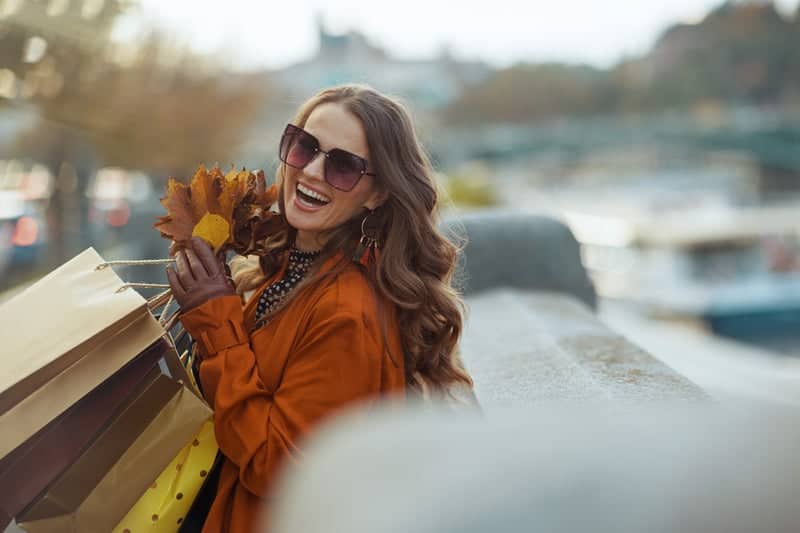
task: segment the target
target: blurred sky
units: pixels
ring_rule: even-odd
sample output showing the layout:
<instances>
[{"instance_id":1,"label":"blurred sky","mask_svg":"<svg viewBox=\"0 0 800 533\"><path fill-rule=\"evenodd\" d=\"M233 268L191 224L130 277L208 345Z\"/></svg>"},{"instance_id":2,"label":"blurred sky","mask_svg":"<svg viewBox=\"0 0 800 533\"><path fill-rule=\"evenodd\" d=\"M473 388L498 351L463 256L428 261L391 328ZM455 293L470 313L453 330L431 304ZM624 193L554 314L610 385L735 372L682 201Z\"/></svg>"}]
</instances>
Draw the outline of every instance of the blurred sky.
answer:
<instances>
[{"instance_id":1,"label":"blurred sky","mask_svg":"<svg viewBox=\"0 0 800 533\"><path fill-rule=\"evenodd\" d=\"M647 50L661 31L673 23L697 21L723 0L670 0L663 2L647 0L463 0L459 2L436 0L338 0L334 3L321 0L285 0L281 2L257 0L141 0L141 9L120 26L118 34L123 39L134 37L145 23L153 22L192 42L199 51L222 51L239 68L281 67L311 56L317 45L315 18L319 13L331 31L360 30L399 57L409 58L432 57L447 44L458 59L484 59L497 66L505 66L519 60L585 62L600 66L613 65L622 55L642 53ZM792 13L800 0L776 0L781 9Z\"/></svg>"}]
</instances>

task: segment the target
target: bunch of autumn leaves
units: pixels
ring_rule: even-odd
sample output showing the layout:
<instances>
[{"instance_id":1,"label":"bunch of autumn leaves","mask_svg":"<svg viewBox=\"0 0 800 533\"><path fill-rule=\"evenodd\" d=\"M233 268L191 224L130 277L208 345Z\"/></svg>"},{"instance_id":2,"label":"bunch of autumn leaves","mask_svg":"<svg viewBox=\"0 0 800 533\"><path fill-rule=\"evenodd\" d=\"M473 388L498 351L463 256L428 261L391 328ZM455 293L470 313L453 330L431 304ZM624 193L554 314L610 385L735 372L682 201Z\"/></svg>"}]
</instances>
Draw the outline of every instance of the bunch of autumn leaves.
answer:
<instances>
[{"instance_id":1,"label":"bunch of autumn leaves","mask_svg":"<svg viewBox=\"0 0 800 533\"><path fill-rule=\"evenodd\" d=\"M263 171L232 170L225 174L216 166L208 170L201 164L188 185L170 178L167 185L166 196L160 200L167 212L154 225L164 238L171 239L177 248L186 247L192 237L199 236L209 243L217 255L232 250L241 255L260 254L259 242L279 227L280 221L279 216L269 208L277 201L277 189L275 185L267 187Z\"/></svg>"}]
</instances>

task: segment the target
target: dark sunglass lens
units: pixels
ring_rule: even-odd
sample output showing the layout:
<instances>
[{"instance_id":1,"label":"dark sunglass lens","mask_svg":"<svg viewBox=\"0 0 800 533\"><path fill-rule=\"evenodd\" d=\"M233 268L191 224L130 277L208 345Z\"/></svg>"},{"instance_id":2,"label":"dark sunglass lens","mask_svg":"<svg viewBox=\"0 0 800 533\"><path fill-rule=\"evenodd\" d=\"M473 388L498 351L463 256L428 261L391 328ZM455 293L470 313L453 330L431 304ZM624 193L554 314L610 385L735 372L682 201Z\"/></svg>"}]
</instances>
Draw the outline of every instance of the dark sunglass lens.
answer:
<instances>
[{"instance_id":1,"label":"dark sunglass lens","mask_svg":"<svg viewBox=\"0 0 800 533\"><path fill-rule=\"evenodd\" d=\"M314 137L302 131L293 131L286 134L287 140L281 145L281 159L289 165L296 168L303 168L312 160L317 151L318 143Z\"/></svg>"},{"instance_id":2,"label":"dark sunglass lens","mask_svg":"<svg viewBox=\"0 0 800 533\"><path fill-rule=\"evenodd\" d=\"M280 160L286 162L290 147L294 140L294 135L287 130L283 135L280 142L279 150L279 154Z\"/></svg>"},{"instance_id":3,"label":"dark sunglass lens","mask_svg":"<svg viewBox=\"0 0 800 533\"><path fill-rule=\"evenodd\" d=\"M334 187L344 190L349 190L353 188L361 176L364 170L364 161L356 155L340 150L335 149L331 151L326 159L326 180Z\"/></svg>"}]
</instances>

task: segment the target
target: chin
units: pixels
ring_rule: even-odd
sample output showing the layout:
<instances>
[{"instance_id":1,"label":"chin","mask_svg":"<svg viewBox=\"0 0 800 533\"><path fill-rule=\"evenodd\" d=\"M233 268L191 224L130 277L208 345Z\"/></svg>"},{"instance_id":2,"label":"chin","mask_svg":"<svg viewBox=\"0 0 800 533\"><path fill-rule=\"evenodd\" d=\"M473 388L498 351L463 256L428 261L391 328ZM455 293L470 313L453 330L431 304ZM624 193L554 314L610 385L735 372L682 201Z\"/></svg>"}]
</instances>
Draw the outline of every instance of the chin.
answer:
<instances>
[{"instance_id":1,"label":"chin","mask_svg":"<svg viewBox=\"0 0 800 533\"><path fill-rule=\"evenodd\" d=\"M290 226L295 229L303 231L310 231L314 229L314 224L310 221L301 213L297 213L296 210L291 207L287 207L286 218Z\"/></svg>"},{"instance_id":2,"label":"chin","mask_svg":"<svg viewBox=\"0 0 800 533\"><path fill-rule=\"evenodd\" d=\"M306 213L301 211L292 203L287 202L286 209L286 218L290 226L297 230L309 232L317 232L324 229L322 226L313 214ZM294 202L293 196L289 201Z\"/></svg>"}]
</instances>

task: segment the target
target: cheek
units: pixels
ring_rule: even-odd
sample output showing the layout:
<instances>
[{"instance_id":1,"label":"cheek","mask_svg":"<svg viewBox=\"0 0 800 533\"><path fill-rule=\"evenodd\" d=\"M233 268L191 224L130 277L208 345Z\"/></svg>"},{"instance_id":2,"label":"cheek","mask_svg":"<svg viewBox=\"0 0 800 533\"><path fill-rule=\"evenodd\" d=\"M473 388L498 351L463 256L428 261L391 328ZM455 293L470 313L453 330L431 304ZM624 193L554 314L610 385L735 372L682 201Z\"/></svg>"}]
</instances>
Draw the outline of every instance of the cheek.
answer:
<instances>
[{"instance_id":1,"label":"cheek","mask_svg":"<svg viewBox=\"0 0 800 533\"><path fill-rule=\"evenodd\" d=\"M282 199L281 198L284 208L284 210L289 206L290 202L290 198L291 194L288 186L284 185Z\"/></svg>"},{"instance_id":2,"label":"cheek","mask_svg":"<svg viewBox=\"0 0 800 533\"><path fill-rule=\"evenodd\" d=\"M354 214L363 210L368 202L375 192L375 188L372 181L363 178L362 180L355 189L351 192L351 196L349 199L349 208Z\"/></svg>"},{"instance_id":3,"label":"cheek","mask_svg":"<svg viewBox=\"0 0 800 533\"><path fill-rule=\"evenodd\" d=\"M355 194L346 198L342 198L337 210L337 214L341 223L358 216L362 212L364 203L367 200L363 194Z\"/></svg>"}]
</instances>

